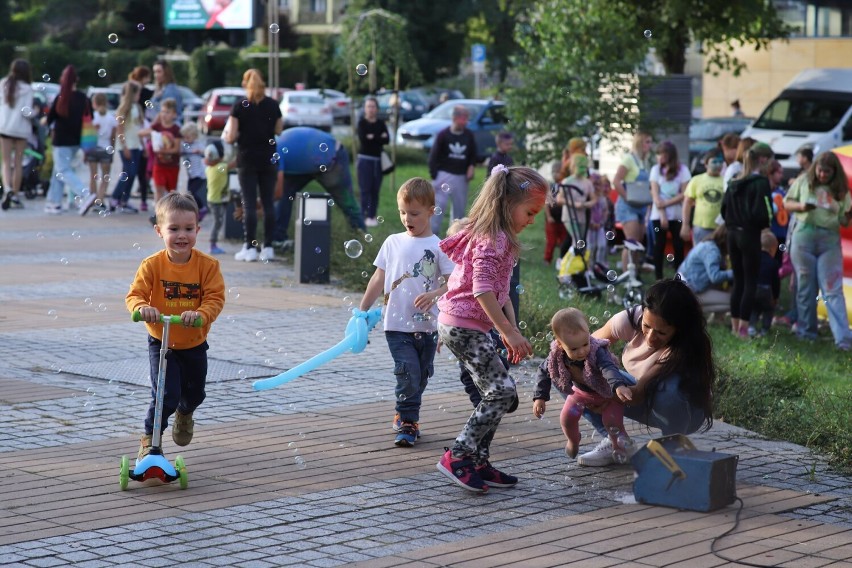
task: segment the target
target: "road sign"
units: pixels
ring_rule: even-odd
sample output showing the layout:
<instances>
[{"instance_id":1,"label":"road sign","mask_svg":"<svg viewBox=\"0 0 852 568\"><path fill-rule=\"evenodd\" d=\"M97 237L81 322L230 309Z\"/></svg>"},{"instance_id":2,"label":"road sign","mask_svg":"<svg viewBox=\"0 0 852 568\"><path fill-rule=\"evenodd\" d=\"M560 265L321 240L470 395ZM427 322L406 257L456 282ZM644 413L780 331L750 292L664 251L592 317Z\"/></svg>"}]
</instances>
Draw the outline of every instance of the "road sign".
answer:
<instances>
[{"instance_id":1,"label":"road sign","mask_svg":"<svg viewBox=\"0 0 852 568\"><path fill-rule=\"evenodd\" d=\"M474 73L481 73L485 72L486 50L485 45L481 44L473 44L471 48L471 57Z\"/></svg>"}]
</instances>

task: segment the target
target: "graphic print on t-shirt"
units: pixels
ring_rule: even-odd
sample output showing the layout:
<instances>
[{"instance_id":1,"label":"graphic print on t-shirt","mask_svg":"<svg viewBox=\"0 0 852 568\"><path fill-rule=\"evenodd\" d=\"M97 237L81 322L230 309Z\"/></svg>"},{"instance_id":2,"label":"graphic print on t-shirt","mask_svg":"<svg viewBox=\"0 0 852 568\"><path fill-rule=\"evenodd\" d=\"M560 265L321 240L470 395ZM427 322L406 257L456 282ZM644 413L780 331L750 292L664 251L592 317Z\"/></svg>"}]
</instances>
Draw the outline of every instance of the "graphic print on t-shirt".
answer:
<instances>
[{"instance_id":1,"label":"graphic print on t-shirt","mask_svg":"<svg viewBox=\"0 0 852 568\"><path fill-rule=\"evenodd\" d=\"M200 283L186 283L161 279L166 307L171 308L193 308L197 306L200 299Z\"/></svg>"},{"instance_id":2,"label":"graphic print on t-shirt","mask_svg":"<svg viewBox=\"0 0 852 568\"><path fill-rule=\"evenodd\" d=\"M459 142L453 142L448 145L449 151L449 158L453 159L466 160L467 158L466 153L467 149L467 145Z\"/></svg>"}]
</instances>

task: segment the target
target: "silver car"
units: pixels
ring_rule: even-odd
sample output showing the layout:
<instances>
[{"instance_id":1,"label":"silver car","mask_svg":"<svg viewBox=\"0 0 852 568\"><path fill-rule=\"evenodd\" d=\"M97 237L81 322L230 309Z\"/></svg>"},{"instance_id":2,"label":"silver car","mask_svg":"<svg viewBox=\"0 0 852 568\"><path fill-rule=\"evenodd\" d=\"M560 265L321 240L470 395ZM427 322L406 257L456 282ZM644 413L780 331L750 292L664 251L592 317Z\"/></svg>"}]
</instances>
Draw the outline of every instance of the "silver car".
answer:
<instances>
[{"instance_id":1,"label":"silver car","mask_svg":"<svg viewBox=\"0 0 852 568\"><path fill-rule=\"evenodd\" d=\"M296 126L309 126L330 132L333 125L333 114L330 106L323 98L318 95L301 91L289 91L284 93L280 106L285 128Z\"/></svg>"},{"instance_id":2,"label":"silver car","mask_svg":"<svg viewBox=\"0 0 852 568\"><path fill-rule=\"evenodd\" d=\"M321 88L315 89L308 89L300 92L315 94L323 98L331 107L333 118L336 123L342 123L347 124L350 122L352 101L350 97L338 90Z\"/></svg>"}]
</instances>

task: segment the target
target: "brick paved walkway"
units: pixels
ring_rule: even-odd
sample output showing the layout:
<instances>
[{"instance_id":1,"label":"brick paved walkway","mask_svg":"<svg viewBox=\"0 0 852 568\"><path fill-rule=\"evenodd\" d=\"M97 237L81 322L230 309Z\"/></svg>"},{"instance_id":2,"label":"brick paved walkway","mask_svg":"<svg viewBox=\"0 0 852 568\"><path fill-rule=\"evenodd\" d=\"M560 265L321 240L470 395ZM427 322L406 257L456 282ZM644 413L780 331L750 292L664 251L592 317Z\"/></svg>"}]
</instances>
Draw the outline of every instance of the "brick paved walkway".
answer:
<instances>
[{"instance_id":1,"label":"brick paved walkway","mask_svg":"<svg viewBox=\"0 0 852 568\"><path fill-rule=\"evenodd\" d=\"M565 458L556 411L540 421L530 417L533 366L515 368L523 405L504 420L493 447L495 464L522 477L517 487L474 496L452 485L434 467L470 411L453 362L441 355L423 401L423 439L412 450L393 447L390 425L393 397L392 362L379 332L362 355L348 354L285 387L256 393L249 383L292 366L339 341L348 318L346 293L327 287L294 284L291 267L282 262L246 264L222 257L228 292L227 307L211 332L209 396L197 414L196 440L181 451L189 468L189 488L133 483L122 493L117 485L120 455L134 455L148 396L144 327L130 323L122 301L139 260L161 246L143 216L44 216L38 200L23 211L0 212L0 499L0 564L20 566L165 566L180 562L189 566L567 566L688 566L692 568L735 565L711 553L712 541L734 525L736 505L708 514L635 504L630 467L580 468ZM739 455L737 492L745 504L736 530L715 543L724 557L764 566L852 566L852 479L829 472L821 458L795 445L764 440L750 432L719 423L708 433L690 437L698 447ZM178 454L167 431L163 448L170 459ZM641 443L654 435L634 428L632 433ZM595 444L586 428L584 445Z\"/></svg>"}]
</instances>

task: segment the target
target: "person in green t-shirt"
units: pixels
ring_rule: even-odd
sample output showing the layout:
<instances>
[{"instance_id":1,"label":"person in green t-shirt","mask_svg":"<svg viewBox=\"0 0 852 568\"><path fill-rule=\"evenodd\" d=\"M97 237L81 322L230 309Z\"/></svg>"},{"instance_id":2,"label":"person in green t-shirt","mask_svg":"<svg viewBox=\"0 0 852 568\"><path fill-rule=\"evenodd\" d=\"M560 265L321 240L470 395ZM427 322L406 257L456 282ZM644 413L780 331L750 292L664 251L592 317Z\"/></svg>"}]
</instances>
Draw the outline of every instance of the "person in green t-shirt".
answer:
<instances>
[{"instance_id":1,"label":"person in green t-shirt","mask_svg":"<svg viewBox=\"0 0 852 568\"><path fill-rule=\"evenodd\" d=\"M798 281L797 298L798 319L797 334L802 339L815 339L817 335L817 315L816 308L817 296L820 292L826 306L830 326L837 348L846 351L852 349L852 340L843 292L843 264L839 230L841 225L847 227L852 219L852 199L849 192L847 178L837 156L831 152L824 152L818 156L806 174L797 179L786 195L784 205L787 210L795 213L797 220L791 242L790 254Z\"/></svg>"},{"instance_id":2,"label":"person in green t-shirt","mask_svg":"<svg viewBox=\"0 0 852 568\"><path fill-rule=\"evenodd\" d=\"M683 222L680 235L684 241L690 240L690 228L692 231L692 243L697 244L714 231L718 227L717 219L720 215L722 200L724 193L724 183L721 176L721 172L724 165L724 156L717 150L708 151L701 160L705 165L706 173L697 175L690 180L685 190L685 196L683 204Z\"/></svg>"}]
</instances>

